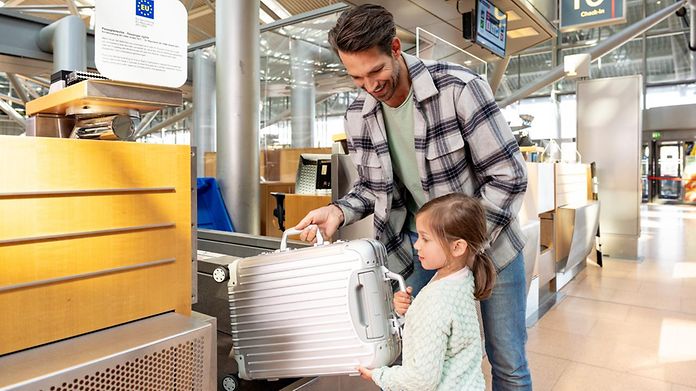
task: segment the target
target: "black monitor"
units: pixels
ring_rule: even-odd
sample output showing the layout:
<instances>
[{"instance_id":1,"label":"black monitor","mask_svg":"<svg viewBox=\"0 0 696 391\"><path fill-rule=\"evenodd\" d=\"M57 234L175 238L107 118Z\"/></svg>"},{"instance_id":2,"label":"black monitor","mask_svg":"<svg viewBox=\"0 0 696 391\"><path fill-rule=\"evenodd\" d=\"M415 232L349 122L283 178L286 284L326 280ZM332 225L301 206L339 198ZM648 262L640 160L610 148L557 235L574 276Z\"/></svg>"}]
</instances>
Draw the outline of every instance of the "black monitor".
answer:
<instances>
[{"instance_id":1,"label":"black monitor","mask_svg":"<svg viewBox=\"0 0 696 391\"><path fill-rule=\"evenodd\" d=\"M507 15L494 6L493 3L487 0L476 0L476 6L474 12L468 12L463 14L463 32L464 38L471 40L492 53L500 57L504 57L506 49L507 21Z\"/></svg>"}]
</instances>

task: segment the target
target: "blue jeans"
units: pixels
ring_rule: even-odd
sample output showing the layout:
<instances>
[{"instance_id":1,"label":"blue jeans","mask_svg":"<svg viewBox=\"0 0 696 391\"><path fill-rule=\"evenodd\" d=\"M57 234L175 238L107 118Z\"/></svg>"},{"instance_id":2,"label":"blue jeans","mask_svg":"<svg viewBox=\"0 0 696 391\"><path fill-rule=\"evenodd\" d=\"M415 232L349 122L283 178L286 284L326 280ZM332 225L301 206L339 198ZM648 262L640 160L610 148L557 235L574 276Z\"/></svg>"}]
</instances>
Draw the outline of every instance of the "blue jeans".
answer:
<instances>
[{"instance_id":1,"label":"blue jeans","mask_svg":"<svg viewBox=\"0 0 696 391\"><path fill-rule=\"evenodd\" d=\"M412 287L412 296L415 297L418 293L432 278L435 274L437 270L427 270L423 268L419 259L417 252L414 247L413 252L413 259L414 269L412 274L405 280L406 286ZM418 240L418 234L413 232L409 232L409 235L412 245Z\"/></svg>"},{"instance_id":2,"label":"blue jeans","mask_svg":"<svg viewBox=\"0 0 696 391\"><path fill-rule=\"evenodd\" d=\"M527 340L526 321L526 285L523 255L521 251L512 262L499 272L491 296L487 299L481 302L481 308L485 340L485 347L487 355L492 367L492 391L507 390L532 390L531 377L526 357L525 346Z\"/></svg>"}]
</instances>

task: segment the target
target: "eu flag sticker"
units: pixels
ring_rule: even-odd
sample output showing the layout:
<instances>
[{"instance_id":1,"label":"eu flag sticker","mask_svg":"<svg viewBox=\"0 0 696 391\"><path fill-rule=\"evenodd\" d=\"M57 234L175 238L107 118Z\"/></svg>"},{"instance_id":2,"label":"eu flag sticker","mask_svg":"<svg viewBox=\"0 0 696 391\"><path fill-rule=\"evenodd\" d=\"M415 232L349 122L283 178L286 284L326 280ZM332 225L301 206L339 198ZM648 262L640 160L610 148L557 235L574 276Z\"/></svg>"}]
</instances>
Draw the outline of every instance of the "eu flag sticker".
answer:
<instances>
[{"instance_id":1,"label":"eu flag sticker","mask_svg":"<svg viewBox=\"0 0 696 391\"><path fill-rule=\"evenodd\" d=\"M154 0L136 0L136 15L139 16L154 19Z\"/></svg>"}]
</instances>

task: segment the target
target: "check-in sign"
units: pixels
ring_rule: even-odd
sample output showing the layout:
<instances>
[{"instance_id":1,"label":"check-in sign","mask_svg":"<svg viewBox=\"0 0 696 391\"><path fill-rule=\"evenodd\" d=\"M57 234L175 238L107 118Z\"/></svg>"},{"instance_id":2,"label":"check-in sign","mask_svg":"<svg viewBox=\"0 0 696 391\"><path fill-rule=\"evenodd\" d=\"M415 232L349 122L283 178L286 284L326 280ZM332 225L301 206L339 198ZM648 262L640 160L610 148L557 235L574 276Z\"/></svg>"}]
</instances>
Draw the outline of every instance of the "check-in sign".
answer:
<instances>
[{"instance_id":1,"label":"check-in sign","mask_svg":"<svg viewBox=\"0 0 696 391\"><path fill-rule=\"evenodd\" d=\"M564 32L587 28L595 27L626 22L626 5L625 0L560 0L561 7L560 30Z\"/></svg>"}]
</instances>

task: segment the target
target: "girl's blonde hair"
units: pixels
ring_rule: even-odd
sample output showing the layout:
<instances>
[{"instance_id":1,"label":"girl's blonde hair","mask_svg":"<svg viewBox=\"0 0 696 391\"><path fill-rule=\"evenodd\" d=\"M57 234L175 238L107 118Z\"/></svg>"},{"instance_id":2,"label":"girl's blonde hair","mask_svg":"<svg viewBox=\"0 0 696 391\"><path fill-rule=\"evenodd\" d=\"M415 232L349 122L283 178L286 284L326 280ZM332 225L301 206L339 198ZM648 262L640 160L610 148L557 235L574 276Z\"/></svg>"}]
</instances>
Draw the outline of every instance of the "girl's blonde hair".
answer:
<instances>
[{"instance_id":1,"label":"girl's blonde hair","mask_svg":"<svg viewBox=\"0 0 696 391\"><path fill-rule=\"evenodd\" d=\"M453 193L428 201L418 212L416 216L427 215L427 223L446 253L451 255L449 243L461 239L467 242L467 260L471 267L475 284L474 295L477 300L483 300L490 296L496 277L496 269L491 259L485 252L489 246L486 223L485 210L478 199L459 193Z\"/></svg>"}]
</instances>

